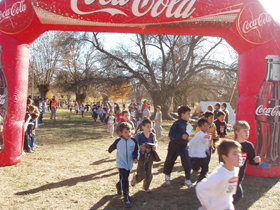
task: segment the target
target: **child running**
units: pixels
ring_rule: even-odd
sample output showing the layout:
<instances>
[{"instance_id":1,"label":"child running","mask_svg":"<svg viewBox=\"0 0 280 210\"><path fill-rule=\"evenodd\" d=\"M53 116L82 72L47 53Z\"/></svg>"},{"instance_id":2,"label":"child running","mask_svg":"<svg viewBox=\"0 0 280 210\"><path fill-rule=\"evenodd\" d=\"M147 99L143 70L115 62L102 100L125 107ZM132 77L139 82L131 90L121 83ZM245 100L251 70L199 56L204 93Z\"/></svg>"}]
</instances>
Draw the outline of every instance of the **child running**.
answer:
<instances>
[{"instance_id":1,"label":"child running","mask_svg":"<svg viewBox=\"0 0 280 210\"><path fill-rule=\"evenodd\" d=\"M120 135L119 130L119 126L122 122L126 122L130 124L131 128L131 134L134 135L135 133L135 127L134 123L130 120L130 113L126 110L125 109L122 113L122 119L121 117L120 121L116 127L115 131L118 136Z\"/></svg>"},{"instance_id":2,"label":"child running","mask_svg":"<svg viewBox=\"0 0 280 210\"><path fill-rule=\"evenodd\" d=\"M221 137L224 138L227 136L227 125L225 121L225 113L223 111L219 111L217 114L217 118L214 122L216 126L218 137L221 138Z\"/></svg>"},{"instance_id":3,"label":"child running","mask_svg":"<svg viewBox=\"0 0 280 210\"><path fill-rule=\"evenodd\" d=\"M152 133L152 123L149 119L145 119L142 123L143 132L139 133L134 137L137 141L140 148L140 156L139 161L137 167L137 172L133 174L132 180L131 181L131 185L133 186L143 180L144 180L143 185L143 189L147 192L151 192L150 188L149 188L153 177L152 172L153 163L154 159L154 155L157 155L155 150L156 150L157 141L155 136L156 135Z\"/></svg>"},{"instance_id":4,"label":"child running","mask_svg":"<svg viewBox=\"0 0 280 210\"><path fill-rule=\"evenodd\" d=\"M198 209L203 210L214 210L219 209L234 210L233 202L233 195L236 191L238 180L238 176L239 168L241 161L241 145L237 141L225 139L222 140L217 149L218 151L219 160L221 161L220 165L209 175L207 179L203 179L202 181L197 184L196 191L197 196L202 206Z\"/></svg>"},{"instance_id":5,"label":"child running","mask_svg":"<svg viewBox=\"0 0 280 210\"><path fill-rule=\"evenodd\" d=\"M120 137L115 140L113 144L109 147L108 151L110 153L116 149L117 149L117 159L116 157L117 166L119 173L120 181L116 184L117 190L119 195L123 194L124 199L123 200L124 207L131 207L132 203L131 197L129 195L129 178L130 170L131 170L133 166L133 162L137 164L138 154L138 145L135 139L131 137L131 127L129 123L125 122L124 122L119 125Z\"/></svg>"},{"instance_id":6,"label":"child running","mask_svg":"<svg viewBox=\"0 0 280 210\"><path fill-rule=\"evenodd\" d=\"M207 132L209 128L209 124L207 120L202 118L198 120L198 126L200 130L191 140L189 144L189 153L190 159L192 166L193 171L198 171L201 167L201 171L199 176L197 182L199 182L204 178L205 178L208 171L208 160L207 156L211 155L210 154L209 146L209 142L211 139L211 137Z\"/></svg>"},{"instance_id":7,"label":"child running","mask_svg":"<svg viewBox=\"0 0 280 210\"><path fill-rule=\"evenodd\" d=\"M109 133L110 133L110 137L112 138L114 137L113 133L114 135L114 125L116 122L115 118L113 114L113 112L111 109L109 112L109 117L108 115L106 122L107 120L107 125Z\"/></svg>"},{"instance_id":8,"label":"child running","mask_svg":"<svg viewBox=\"0 0 280 210\"><path fill-rule=\"evenodd\" d=\"M249 138L249 132L250 128L249 124L245 121L239 121L234 124L234 131L236 138L237 136L236 141L240 143L241 144L242 160L242 165L239 172L239 178L238 183L237 190L234 196L233 195L234 200L233 203L236 204L243 196L243 190L241 185L245 175L246 165L247 167L247 161L249 161L249 164L254 165L258 165L262 161L261 160L260 156L256 156L255 149L252 143L246 140Z\"/></svg>"},{"instance_id":9,"label":"child running","mask_svg":"<svg viewBox=\"0 0 280 210\"><path fill-rule=\"evenodd\" d=\"M188 188L192 188L193 186L190 177L191 164L187 149L188 139L191 133L187 133L187 131L188 121L190 117L190 113L191 109L189 107L185 106L181 106L178 110L178 112L179 120L175 121L173 125L172 125L170 129L169 134L170 141L168 147L168 151L166 159L164 164L164 168L163 172L165 175L165 182L168 186L169 185L171 184L170 179L172 170L175 162L178 156L178 154L181 158L182 165L184 169L185 173L185 184Z\"/></svg>"},{"instance_id":10,"label":"child running","mask_svg":"<svg viewBox=\"0 0 280 210\"><path fill-rule=\"evenodd\" d=\"M204 118L208 121L209 125L209 128L207 132L211 137L211 139L209 143L209 154L207 156L208 160L208 164L209 164L211 157L212 154L215 150L215 142L218 141L218 137L215 123L213 123L214 119L214 115L213 112L207 111L204 114ZM197 133L200 131L200 127L198 126L196 130L196 134Z\"/></svg>"}]
</instances>

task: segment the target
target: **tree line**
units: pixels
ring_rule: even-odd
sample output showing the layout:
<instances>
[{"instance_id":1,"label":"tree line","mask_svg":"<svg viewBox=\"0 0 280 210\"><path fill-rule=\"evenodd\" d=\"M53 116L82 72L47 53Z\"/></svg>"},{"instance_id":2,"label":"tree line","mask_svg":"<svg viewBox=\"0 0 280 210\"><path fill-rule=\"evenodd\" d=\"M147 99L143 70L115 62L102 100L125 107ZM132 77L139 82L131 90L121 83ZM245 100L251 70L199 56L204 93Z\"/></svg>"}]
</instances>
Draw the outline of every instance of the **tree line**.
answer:
<instances>
[{"instance_id":1,"label":"tree line","mask_svg":"<svg viewBox=\"0 0 280 210\"><path fill-rule=\"evenodd\" d=\"M100 94L105 102L108 98L116 99L123 94L138 103L144 98L150 100L153 106L161 105L164 119L169 117L169 111L179 106L202 100L213 100L228 101L236 84L237 72L237 55L223 39L198 36L156 35L135 34L129 36L129 41L126 36L117 47L110 47L110 42L105 43L103 33L85 32L45 32L31 47L30 69L29 74L40 93L41 97L45 97L47 92L52 88L56 88L60 92L66 94L76 94L76 101L84 101L87 96ZM228 59L224 62L216 51L222 46L228 50ZM234 100L237 94L235 89Z\"/></svg>"}]
</instances>

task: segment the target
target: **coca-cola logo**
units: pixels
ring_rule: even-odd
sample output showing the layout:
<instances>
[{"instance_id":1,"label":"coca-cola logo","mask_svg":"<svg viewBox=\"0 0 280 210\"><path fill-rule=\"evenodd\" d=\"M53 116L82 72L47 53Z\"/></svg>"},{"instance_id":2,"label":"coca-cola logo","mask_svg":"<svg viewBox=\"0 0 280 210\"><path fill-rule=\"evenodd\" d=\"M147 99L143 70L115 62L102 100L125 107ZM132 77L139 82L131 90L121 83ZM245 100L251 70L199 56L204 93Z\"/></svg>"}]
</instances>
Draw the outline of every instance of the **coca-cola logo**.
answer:
<instances>
[{"instance_id":1,"label":"coca-cola logo","mask_svg":"<svg viewBox=\"0 0 280 210\"><path fill-rule=\"evenodd\" d=\"M167 18L171 18L172 17L185 19L189 17L193 14L196 9L194 6L197 0L184 0L180 1L176 0L172 0L165 2L161 1L149 0L134 0L131 7L131 11L135 17L140 17L145 15L150 12L151 17L157 17L164 13ZM121 15L128 16L125 9L121 10L114 7L117 6L124 7L131 1L127 0L121 0L117 1L111 0L106 1L102 0L83 0L84 5L89 6L95 3L101 6L109 6L109 8L91 10L87 11L80 10L78 3L82 1L75 0L71 0L71 8L76 14L81 15L85 15L104 12L111 14L113 16L118 14Z\"/></svg>"},{"instance_id":2,"label":"coca-cola logo","mask_svg":"<svg viewBox=\"0 0 280 210\"><path fill-rule=\"evenodd\" d=\"M280 116L280 107L279 105L272 108L268 108L263 106L264 105L261 105L257 107L255 115L256 114L258 116L272 116L270 117Z\"/></svg>"},{"instance_id":3,"label":"coca-cola logo","mask_svg":"<svg viewBox=\"0 0 280 210\"><path fill-rule=\"evenodd\" d=\"M274 26L275 23L273 19L269 13L267 13L259 3L253 2L255 3L250 3L245 6L241 12L238 18L237 25L237 29L240 35L247 41L254 44L262 44L266 42L271 40L273 37L271 30Z\"/></svg>"},{"instance_id":4,"label":"coca-cola logo","mask_svg":"<svg viewBox=\"0 0 280 210\"><path fill-rule=\"evenodd\" d=\"M19 33L20 32L30 25L31 22L33 17L33 10L32 6L28 0L0 0L0 31L4 33L11 34Z\"/></svg>"},{"instance_id":5,"label":"coca-cola logo","mask_svg":"<svg viewBox=\"0 0 280 210\"><path fill-rule=\"evenodd\" d=\"M242 7L240 4L236 5L236 0L227 0L224 4L214 3L205 4L203 0L62 0L58 1L40 0L31 0L35 11L41 23L46 24L55 24L96 25L96 23L117 24L120 26L120 24L130 26L140 26L141 23L146 26L155 25L159 25L163 23L184 23L195 24L196 26L204 24L204 25L209 27L209 22L217 26L221 26L221 16L227 24L232 23L238 15Z\"/></svg>"}]
</instances>

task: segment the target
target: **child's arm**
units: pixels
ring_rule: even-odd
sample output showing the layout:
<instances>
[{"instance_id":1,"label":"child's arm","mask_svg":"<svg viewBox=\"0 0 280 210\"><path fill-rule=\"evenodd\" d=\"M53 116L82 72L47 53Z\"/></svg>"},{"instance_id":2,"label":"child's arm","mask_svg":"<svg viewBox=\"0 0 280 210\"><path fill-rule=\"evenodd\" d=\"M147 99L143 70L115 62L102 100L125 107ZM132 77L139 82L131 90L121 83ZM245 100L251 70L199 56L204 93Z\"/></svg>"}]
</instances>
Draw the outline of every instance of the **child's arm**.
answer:
<instances>
[{"instance_id":1,"label":"child's arm","mask_svg":"<svg viewBox=\"0 0 280 210\"><path fill-rule=\"evenodd\" d=\"M221 183L220 184L220 179L219 177L212 174L212 177L211 175L206 179L203 180L197 184L196 189L196 193L199 200L203 208L206 209L209 205L209 199L213 194L213 190L216 190L219 186Z\"/></svg>"},{"instance_id":2,"label":"child's arm","mask_svg":"<svg viewBox=\"0 0 280 210\"><path fill-rule=\"evenodd\" d=\"M183 134L179 132L178 133L178 128L176 127L180 126L175 122L171 127L169 133L169 135L170 139L174 139L176 141L182 140L184 134Z\"/></svg>"},{"instance_id":3,"label":"child's arm","mask_svg":"<svg viewBox=\"0 0 280 210\"><path fill-rule=\"evenodd\" d=\"M249 148L248 152L247 156L248 155L249 164L254 165L260 165L258 164L262 161L261 160L260 156L256 156L255 149L252 144L250 144L250 148Z\"/></svg>"},{"instance_id":4,"label":"child's arm","mask_svg":"<svg viewBox=\"0 0 280 210\"><path fill-rule=\"evenodd\" d=\"M136 163L137 163L139 151L138 153L138 143L134 138L133 140L135 144L134 150L132 155L133 157L134 162ZM135 161L136 159L136 162Z\"/></svg>"},{"instance_id":5,"label":"child's arm","mask_svg":"<svg viewBox=\"0 0 280 210\"><path fill-rule=\"evenodd\" d=\"M224 135L227 136L227 123L225 123Z\"/></svg>"},{"instance_id":6,"label":"child's arm","mask_svg":"<svg viewBox=\"0 0 280 210\"><path fill-rule=\"evenodd\" d=\"M117 149L117 145L120 140L120 138L117 138L111 146L109 147L108 152L110 153L116 149Z\"/></svg>"}]
</instances>

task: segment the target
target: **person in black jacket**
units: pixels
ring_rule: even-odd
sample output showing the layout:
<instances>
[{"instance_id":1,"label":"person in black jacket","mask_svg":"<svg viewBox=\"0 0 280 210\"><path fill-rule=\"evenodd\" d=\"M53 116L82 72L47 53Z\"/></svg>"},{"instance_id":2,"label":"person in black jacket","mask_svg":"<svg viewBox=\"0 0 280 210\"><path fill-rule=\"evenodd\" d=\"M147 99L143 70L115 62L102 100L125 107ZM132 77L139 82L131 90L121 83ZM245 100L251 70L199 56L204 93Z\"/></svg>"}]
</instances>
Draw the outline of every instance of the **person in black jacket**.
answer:
<instances>
[{"instance_id":1,"label":"person in black jacket","mask_svg":"<svg viewBox=\"0 0 280 210\"><path fill-rule=\"evenodd\" d=\"M239 121L234 124L234 131L237 138L236 139L241 145L242 161L242 165L239 172L239 179L236 192L233 196L234 200L233 203L236 204L243 196L243 190L241 185L245 175L246 165L247 167L247 161L249 161L249 164L254 165L258 165L262 161L261 160L260 156L256 156L255 149L252 143L246 140L247 139L249 138L249 131L250 127L248 123L245 121Z\"/></svg>"},{"instance_id":2,"label":"person in black jacket","mask_svg":"<svg viewBox=\"0 0 280 210\"><path fill-rule=\"evenodd\" d=\"M223 111L219 111L217 115L217 119L214 122L216 126L217 132L219 138L225 138L227 135L227 125L225 121L225 113Z\"/></svg>"},{"instance_id":3,"label":"person in black jacket","mask_svg":"<svg viewBox=\"0 0 280 210\"><path fill-rule=\"evenodd\" d=\"M193 186L190 180L190 176L191 164L189 155L187 150L188 138L191 134L187 132L188 121L190 117L190 113L191 109L187 106L183 106L178 109L179 120L175 121L173 125L172 125L170 129L169 134L170 141L168 147L168 152L164 165L164 169L163 171L165 175L165 180L168 185L170 184L170 176L175 162L178 156L182 157L181 158L182 165L184 169L185 173L185 179L186 177L185 183L189 188L193 187Z\"/></svg>"}]
</instances>

